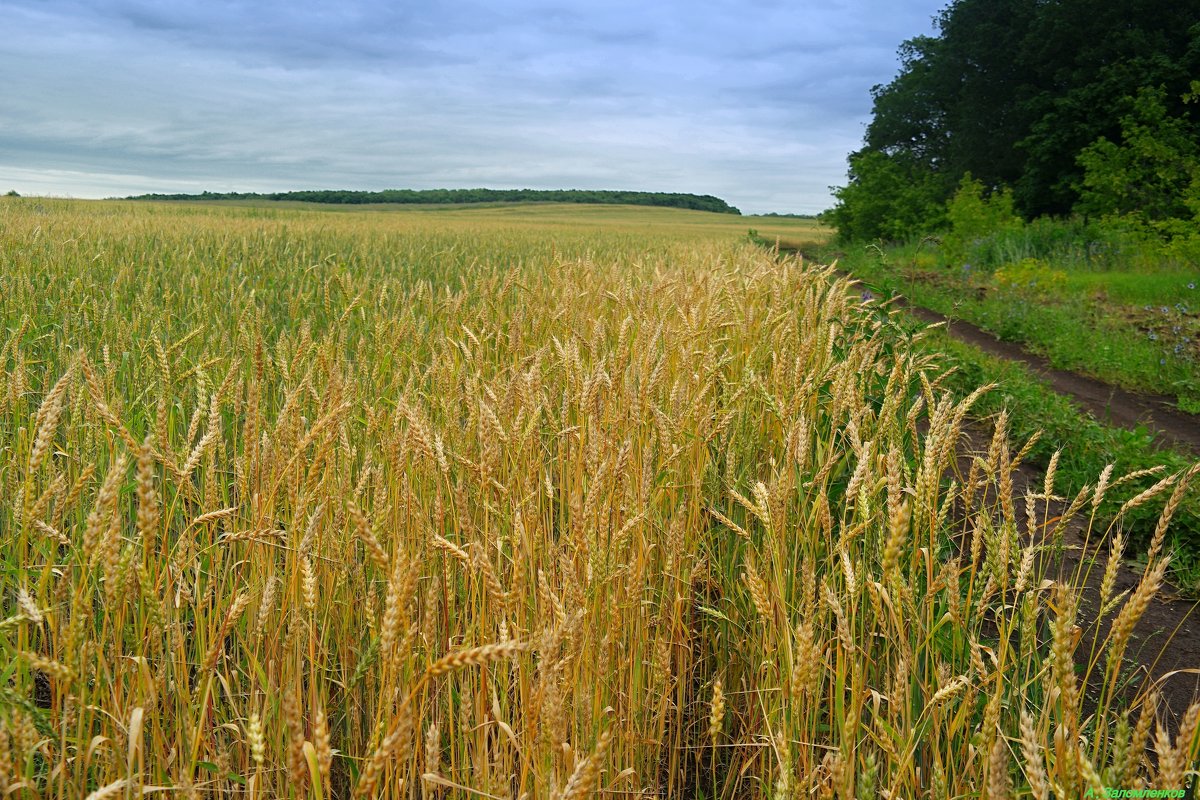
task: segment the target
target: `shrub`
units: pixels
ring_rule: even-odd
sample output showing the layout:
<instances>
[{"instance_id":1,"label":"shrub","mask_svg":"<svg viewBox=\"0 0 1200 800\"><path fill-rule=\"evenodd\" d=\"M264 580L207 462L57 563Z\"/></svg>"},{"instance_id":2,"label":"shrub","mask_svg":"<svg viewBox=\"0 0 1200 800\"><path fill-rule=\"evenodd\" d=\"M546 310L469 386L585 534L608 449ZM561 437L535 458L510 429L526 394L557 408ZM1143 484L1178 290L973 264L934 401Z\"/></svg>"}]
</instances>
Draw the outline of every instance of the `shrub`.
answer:
<instances>
[{"instance_id":1,"label":"shrub","mask_svg":"<svg viewBox=\"0 0 1200 800\"><path fill-rule=\"evenodd\" d=\"M1022 223L1014 211L1011 192L1007 189L995 192L988 196L982 183L973 179L969 173L964 176L956 193L947 205L946 216L949 223L949 229L942 239L942 252L950 265L957 265L967 261L972 249L996 235L1021 229Z\"/></svg>"}]
</instances>

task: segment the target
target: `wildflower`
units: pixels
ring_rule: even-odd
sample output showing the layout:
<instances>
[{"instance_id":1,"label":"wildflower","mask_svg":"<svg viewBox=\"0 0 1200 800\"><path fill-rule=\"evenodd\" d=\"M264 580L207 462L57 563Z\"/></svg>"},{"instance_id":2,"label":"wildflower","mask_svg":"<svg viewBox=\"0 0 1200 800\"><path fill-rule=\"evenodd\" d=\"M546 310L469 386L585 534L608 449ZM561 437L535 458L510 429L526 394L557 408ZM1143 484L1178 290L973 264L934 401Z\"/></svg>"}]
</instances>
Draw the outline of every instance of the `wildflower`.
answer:
<instances>
[{"instance_id":1,"label":"wildflower","mask_svg":"<svg viewBox=\"0 0 1200 800\"><path fill-rule=\"evenodd\" d=\"M861 295L861 299L863 303L868 302L874 299L873 293L869 290L864 290Z\"/></svg>"},{"instance_id":2,"label":"wildflower","mask_svg":"<svg viewBox=\"0 0 1200 800\"><path fill-rule=\"evenodd\" d=\"M1152 332L1151 332L1147 334L1148 338L1152 341L1157 341L1158 337L1156 333Z\"/></svg>"},{"instance_id":3,"label":"wildflower","mask_svg":"<svg viewBox=\"0 0 1200 800\"><path fill-rule=\"evenodd\" d=\"M1190 290L1194 290L1196 288L1196 284L1194 281L1187 284L1187 288Z\"/></svg>"}]
</instances>

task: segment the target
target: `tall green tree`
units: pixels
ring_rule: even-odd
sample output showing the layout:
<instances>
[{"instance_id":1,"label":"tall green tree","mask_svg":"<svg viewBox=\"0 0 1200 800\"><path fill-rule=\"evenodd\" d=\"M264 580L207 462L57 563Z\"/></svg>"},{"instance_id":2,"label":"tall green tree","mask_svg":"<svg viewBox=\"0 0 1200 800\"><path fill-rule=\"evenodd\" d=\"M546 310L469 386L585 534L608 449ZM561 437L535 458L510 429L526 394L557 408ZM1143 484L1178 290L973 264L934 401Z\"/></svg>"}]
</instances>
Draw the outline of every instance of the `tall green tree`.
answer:
<instances>
[{"instance_id":1,"label":"tall green tree","mask_svg":"<svg viewBox=\"0 0 1200 800\"><path fill-rule=\"evenodd\" d=\"M1083 150L1078 159L1083 171L1078 209L1090 215L1124 217L1155 228L1171 220L1189 218L1194 214L1189 206L1189 194L1200 179L1200 128L1186 116L1173 116L1168 112L1166 91L1160 87L1142 89L1125 103L1129 110L1121 119L1121 134L1116 142L1102 136Z\"/></svg>"},{"instance_id":2,"label":"tall green tree","mask_svg":"<svg viewBox=\"0 0 1200 800\"><path fill-rule=\"evenodd\" d=\"M1099 138L1119 139L1122 117L1129 109L1126 99L1145 87L1163 87L1167 95L1167 112L1174 116L1187 113L1180 98L1185 94L1193 77L1200 74L1200 0L1122 0L1098 3L1091 0L1056 0L1041 4L1020 56L1032 74L1039 76L1039 86L1022 101L1031 123L1019 146L1024 155L1024 168L1014 187L1017 204L1027 216L1070 213L1078 200L1083 170L1077 159L1081 151Z\"/></svg>"},{"instance_id":3,"label":"tall green tree","mask_svg":"<svg viewBox=\"0 0 1200 800\"><path fill-rule=\"evenodd\" d=\"M842 235L912 229L913 182L925 208L950 200L964 174L971 173L989 194L1011 186L1016 209L1025 217L1072 213L1080 199L1085 167L1079 155L1101 138L1121 142L1123 119L1140 87L1162 87L1165 115L1195 129L1196 108L1182 105L1190 80L1200 74L1200 0L954 0L936 17L938 35L913 38L900 46L900 71L890 83L872 89L873 113L862 149L852 154L848 186L835 192L838 204L827 217L854 222ZM944 214L936 211L916 227L931 230L944 223ZM893 180L897 169L906 180ZM867 157L880 154L887 162Z\"/></svg>"},{"instance_id":4,"label":"tall green tree","mask_svg":"<svg viewBox=\"0 0 1200 800\"><path fill-rule=\"evenodd\" d=\"M873 117L866 134L867 147L906 156L945 176L942 187L948 196L954 192L963 173L970 172L987 187L1011 184L1021 174L1022 156L1015 146L1026 133L1029 123L1023 102L1037 76L1026 70L1017 55L1025 45L1038 5L1037 0L958 0L936 17L940 36L911 39L900 46L901 71L890 84L873 89Z\"/></svg>"},{"instance_id":5,"label":"tall green tree","mask_svg":"<svg viewBox=\"0 0 1200 800\"><path fill-rule=\"evenodd\" d=\"M850 156L850 180L845 187L835 188L836 205L822 216L823 221L837 229L841 238L848 241L880 239L890 241L903 240L919 234L943 212L943 192L935 175L919 165L907 162L902 157L865 149Z\"/></svg>"}]
</instances>

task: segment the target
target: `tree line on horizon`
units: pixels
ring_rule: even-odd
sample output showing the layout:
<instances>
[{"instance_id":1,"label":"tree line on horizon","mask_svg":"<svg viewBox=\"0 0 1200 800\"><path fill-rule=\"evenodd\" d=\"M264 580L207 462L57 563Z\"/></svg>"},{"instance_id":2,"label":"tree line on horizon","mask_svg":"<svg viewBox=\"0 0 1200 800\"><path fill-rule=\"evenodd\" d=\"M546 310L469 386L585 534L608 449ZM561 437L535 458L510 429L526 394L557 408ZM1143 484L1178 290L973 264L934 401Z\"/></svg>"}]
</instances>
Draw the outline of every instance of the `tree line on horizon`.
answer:
<instances>
[{"instance_id":1,"label":"tree line on horizon","mask_svg":"<svg viewBox=\"0 0 1200 800\"><path fill-rule=\"evenodd\" d=\"M337 190L311 190L268 193L218 192L205 191L199 194L147 194L126 198L133 200L179 201L244 200L294 201L333 204L453 204L537 202L592 204L621 204L680 208L738 215L741 211L716 196L679 193L602 190L475 189L432 189L428 190L396 189L377 191Z\"/></svg>"},{"instance_id":2,"label":"tree line on horizon","mask_svg":"<svg viewBox=\"0 0 1200 800\"><path fill-rule=\"evenodd\" d=\"M1195 231L1200 217L1200 60L1200 0L954 0L935 17L937 36L917 36L899 46L900 70L890 83L872 88L873 110L862 148L850 154L847 185L833 188L836 204L822 216L846 240L902 240L939 231L948 225L947 204L964 185L981 186L983 198L1002 197L1023 219L1078 217L1122 222L1165 239Z\"/></svg>"}]
</instances>

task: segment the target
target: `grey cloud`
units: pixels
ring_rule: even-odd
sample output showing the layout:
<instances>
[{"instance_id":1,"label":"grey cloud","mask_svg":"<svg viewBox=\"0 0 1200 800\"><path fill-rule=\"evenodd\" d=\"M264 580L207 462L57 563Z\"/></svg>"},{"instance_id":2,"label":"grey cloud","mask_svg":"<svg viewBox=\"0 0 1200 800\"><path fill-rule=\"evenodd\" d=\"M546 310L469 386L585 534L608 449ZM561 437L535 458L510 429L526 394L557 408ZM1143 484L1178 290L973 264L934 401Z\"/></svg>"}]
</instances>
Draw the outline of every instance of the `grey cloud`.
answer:
<instances>
[{"instance_id":1,"label":"grey cloud","mask_svg":"<svg viewBox=\"0 0 1200 800\"><path fill-rule=\"evenodd\" d=\"M900 40L928 31L934 2L801 4L760 2L557 4L522 2L493 7L483 4L257 3L166 4L126 0L118 3L9 2L10 36L0 43L0 70L15 77L0 96L0 189L31 187L72 194L239 188L506 186L654 189L716 193L747 210L816 211L828 204L827 186L843 179L845 153L857 147L869 107L868 87L891 77Z\"/></svg>"}]
</instances>

